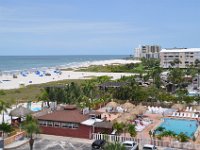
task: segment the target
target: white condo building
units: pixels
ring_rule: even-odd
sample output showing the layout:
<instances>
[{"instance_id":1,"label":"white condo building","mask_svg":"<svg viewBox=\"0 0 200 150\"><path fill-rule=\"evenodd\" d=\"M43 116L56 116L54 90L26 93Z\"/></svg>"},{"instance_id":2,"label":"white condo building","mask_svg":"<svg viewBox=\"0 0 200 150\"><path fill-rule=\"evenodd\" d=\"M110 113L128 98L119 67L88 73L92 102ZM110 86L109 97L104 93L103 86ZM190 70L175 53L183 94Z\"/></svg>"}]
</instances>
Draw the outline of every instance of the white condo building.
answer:
<instances>
[{"instance_id":1,"label":"white condo building","mask_svg":"<svg viewBox=\"0 0 200 150\"><path fill-rule=\"evenodd\" d=\"M190 65L195 65L195 61L196 59L200 60L200 48L176 48L174 49L162 49L160 52L160 66L164 68L174 67L185 68ZM175 64L175 66L171 66L171 61L172 63L175 59L179 60L179 64Z\"/></svg>"},{"instance_id":2,"label":"white condo building","mask_svg":"<svg viewBox=\"0 0 200 150\"><path fill-rule=\"evenodd\" d=\"M134 57L138 59L143 58L148 58L146 59L153 58L159 58L159 53L161 49L161 47L157 45L139 45L139 47L137 48L135 48L134 53Z\"/></svg>"}]
</instances>

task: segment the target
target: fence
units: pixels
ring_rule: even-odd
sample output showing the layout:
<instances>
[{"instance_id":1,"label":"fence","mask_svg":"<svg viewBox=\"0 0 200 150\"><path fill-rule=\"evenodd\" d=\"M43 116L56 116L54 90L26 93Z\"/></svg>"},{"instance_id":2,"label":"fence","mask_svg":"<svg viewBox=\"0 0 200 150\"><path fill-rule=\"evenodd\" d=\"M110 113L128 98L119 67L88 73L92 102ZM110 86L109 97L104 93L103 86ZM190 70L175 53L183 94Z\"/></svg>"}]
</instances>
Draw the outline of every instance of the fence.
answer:
<instances>
[{"instance_id":1,"label":"fence","mask_svg":"<svg viewBox=\"0 0 200 150\"><path fill-rule=\"evenodd\" d=\"M200 144L194 144L189 142L185 143L174 141L166 141L160 140L146 139L134 138L119 136L114 135L100 134L94 133L93 132L92 137L94 140L101 139L108 140L106 141L113 142L118 142L120 143L126 141L134 141L138 143L142 146L146 144L153 144L157 146L166 147L181 149L188 150L200 150Z\"/></svg>"}]
</instances>

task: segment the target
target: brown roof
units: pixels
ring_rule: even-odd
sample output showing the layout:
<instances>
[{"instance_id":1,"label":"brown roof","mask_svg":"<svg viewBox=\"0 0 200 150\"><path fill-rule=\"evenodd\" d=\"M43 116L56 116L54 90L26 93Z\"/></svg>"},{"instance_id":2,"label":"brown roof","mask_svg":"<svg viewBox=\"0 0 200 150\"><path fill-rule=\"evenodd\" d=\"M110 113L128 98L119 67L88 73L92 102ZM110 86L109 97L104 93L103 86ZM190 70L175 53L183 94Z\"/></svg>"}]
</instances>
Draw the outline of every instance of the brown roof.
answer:
<instances>
[{"instance_id":1,"label":"brown roof","mask_svg":"<svg viewBox=\"0 0 200 150\"><path fill-rule=\"evenodd\" d=\"M74 105L64 105L64 110L75 110L76 108L76 106Z\"/></svg>"},{"instance_id":2,"label":"brown roof","mask_svg":"<svg viewBox=\"0 0 200 150\"><path fill-rule=\"evenodd\" d=\"M106 121L102 121L104 122L95 122L94 126L98 128L106 128L111 129L113 125L111 124L113 123Z\"/></svg>"},{"instance_id":3,"label":"brown roof","mask_svg":"<svg viewBox=\"0 0 200 150\"><path fill-rule=\"evenodd\" d=\"M22 106L20 106L14 109L10 112L10 116L21 117L25 117L27 115L32 113L33 112L29 109Z\"/></svg>"},{"instance_id":4,"label":"brown roof","mask_svg":"<svg viewBox=\"0 0 200 150\"><path fill-rule=\"evenodd\" d=\"M89 117L90 116L81 114L81 111L79 110L60 110L58 111L53 112L49 114L48 114L38 117L39 120L57 121L64 122L72 122L79 123L88 119Z\"/></svg>"}]
</instances>

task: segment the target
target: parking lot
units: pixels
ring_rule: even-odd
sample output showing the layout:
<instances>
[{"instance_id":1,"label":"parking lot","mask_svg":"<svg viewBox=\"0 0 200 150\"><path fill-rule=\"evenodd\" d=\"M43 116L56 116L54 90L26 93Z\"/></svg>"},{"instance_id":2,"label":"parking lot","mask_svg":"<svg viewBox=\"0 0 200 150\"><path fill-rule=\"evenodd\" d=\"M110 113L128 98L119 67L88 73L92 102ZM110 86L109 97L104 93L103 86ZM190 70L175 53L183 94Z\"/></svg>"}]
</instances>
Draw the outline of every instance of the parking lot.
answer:
<instances>
[{"instance_id":1,"label":"parking lot","mask_svg":"<svg viewBox=\"0 0 200 150\"><path fill-rule=\"evenodd\" d=\"M34 146L34 150L67 150L65 149L70 150L90 150L91 148L91 144L87 143L77 142L69 140L61 140L63 141L59 140L47 139L37 138L35 141ZM15 150L27 150L31 149L29 147L29 143L27 143L27 144L20 147Z\"/></svg>"},{"instance_id":2,"label":"parking lot","mask_svg":"<svg viewBox=\"0 0 200 150\"><path fill-rule=\"evenodd\" d=\"M51 135L47 135L42 134L38 135L34 143L34 147L32 148L35 150L91 150L91 145L94 140L83 139L67 137L57 136ZM29 143L26 144L15 149L16 150L29 150ZM180 149L172 148L164 148L158 147L158 150L178 150ZM139 144L139 149L142 150L142 146L140 145Z\"/></svg>"}]
</instances>

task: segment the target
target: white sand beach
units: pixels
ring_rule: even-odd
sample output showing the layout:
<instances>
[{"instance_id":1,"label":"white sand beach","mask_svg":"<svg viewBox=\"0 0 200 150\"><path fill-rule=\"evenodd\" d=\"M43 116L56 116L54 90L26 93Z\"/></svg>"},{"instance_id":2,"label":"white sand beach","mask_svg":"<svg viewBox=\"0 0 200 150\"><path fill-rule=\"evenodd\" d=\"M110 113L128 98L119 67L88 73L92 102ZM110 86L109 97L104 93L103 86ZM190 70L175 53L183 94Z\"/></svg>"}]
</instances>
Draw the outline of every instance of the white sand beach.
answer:
<instances>
[{"instance_id":1,"label":"white sand beach","mask_svg":"<svg viewBox=\"0 0 200 150\"><path fill-rule=\"evenodd\" d=\"M4 74L0 76L0 89L15 89L25 86L33 84L38 84L50 82L55 81L71 79L89 79L95 76L108 76L112 77L113 80L117 79L123 76L128 76L135 75L132 73L112 73L88 72L84 72L66 71L62 71L62 73L55 72L55 69L48 69L44 71L49 74L50 74L50 76L39 74L41 73L29 72L24 75L25 74L19 74L18 73L17 78L13 78L13 74ZM123 64L134 63L138 63L138 61L132 60L110 60L106 61L100 61L95 63L87 64L87 66L83 65L78 67L87 67L91 65L99 65L118 64ZM75 67L73 68L78 68L76 67Z\"/></svg>"}]
</instances>

